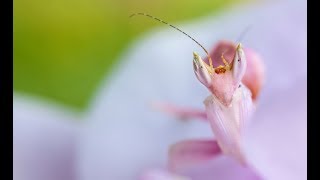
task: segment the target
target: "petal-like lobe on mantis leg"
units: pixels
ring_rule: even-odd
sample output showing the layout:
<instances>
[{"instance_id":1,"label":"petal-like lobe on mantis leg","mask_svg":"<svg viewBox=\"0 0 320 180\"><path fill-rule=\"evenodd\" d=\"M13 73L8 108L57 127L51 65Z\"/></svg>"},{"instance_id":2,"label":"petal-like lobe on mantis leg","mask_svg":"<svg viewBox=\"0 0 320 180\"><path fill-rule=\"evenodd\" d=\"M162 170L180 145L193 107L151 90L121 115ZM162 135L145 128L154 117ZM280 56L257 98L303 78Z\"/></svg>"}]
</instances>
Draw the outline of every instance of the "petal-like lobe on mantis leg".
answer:
<instances>
[{"instance_id":1,"label":"petal-like lobe on mantis leg","mask_svg":"<svg viewBox=\"0 0 320 180\"><path fill-rule=\"evenodd\" d=\"M169 168L173 170L185 169L199 163L209 160L211 160L216 156L221 154L221 150L220 150L219 146L215 140L185 140L172 145L169 151Z\"/></svg>"},{"instance_id":2,"label":"petal-like lobe on mantis leg","mask_svg":"<svg viewBox=\"0 0 320 180\"><path fill-rule=\"evenodd\" d=\"M205 101L206 110L209 122L214 133L216 139L223 153L234 157L240 161L240 162L244 163L244 158L241 151L241 142L242 131L244 127L248 121L250 115L253 109L251 94L249 89L247 89L245 85L241 85L235 92L231 104L228 106L221 104L219 100L213 95L209 96Z\"/></svg>"},{"instance_id":3,"label":"petal-like lobe on mantis leg","mask_svg":"<svg viewBox=\"0 0 320 180\"><path fill-rule=\"evenodd\" d=\"M176 105L170 103L154 102L152 103L152 107L163 112L167 113L182 119L197 118L201 119L202 120L207 120L207 115L205 111L203 110L192 108L180 107Z\"/></svg>"}]
</instances>

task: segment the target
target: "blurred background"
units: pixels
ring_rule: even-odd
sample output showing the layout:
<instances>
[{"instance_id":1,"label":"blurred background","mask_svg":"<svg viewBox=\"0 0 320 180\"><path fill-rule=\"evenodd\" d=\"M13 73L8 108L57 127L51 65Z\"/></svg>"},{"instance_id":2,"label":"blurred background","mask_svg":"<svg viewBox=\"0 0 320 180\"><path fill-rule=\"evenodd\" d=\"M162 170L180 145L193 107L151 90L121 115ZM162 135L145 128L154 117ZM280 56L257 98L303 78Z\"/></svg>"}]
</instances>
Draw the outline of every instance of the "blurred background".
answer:
<instances>
[{"instance_id":1,"label":"blurred background","mask_svg":"<svg viewBox=\"0 0 320 180\"><path fill-rule=\"evenodd\" d=\"M234 0L203 0L199 1L183 0L164 0L158 1L136 0L56 0L14 0L14 91L45 98L70 106L80 111L84 109L102 79L110 76L117 59L130 43L152 27L164 26L164 25L144 17L129 19L129 15L136 12L147 12L174 24L178 22L189 20L224 10L229 7L247 3L251 0L238 1Z\"/></svg>"}]
</instances>

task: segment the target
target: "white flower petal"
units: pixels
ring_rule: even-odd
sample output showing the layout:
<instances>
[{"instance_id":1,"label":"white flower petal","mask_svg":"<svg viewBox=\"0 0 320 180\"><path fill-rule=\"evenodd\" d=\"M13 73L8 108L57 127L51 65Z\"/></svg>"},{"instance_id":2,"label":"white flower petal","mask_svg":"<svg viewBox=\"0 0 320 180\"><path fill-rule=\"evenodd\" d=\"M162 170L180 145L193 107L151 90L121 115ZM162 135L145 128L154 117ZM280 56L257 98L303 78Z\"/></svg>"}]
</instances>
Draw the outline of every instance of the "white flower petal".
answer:
<instances>
[{"instance_id":1,"label":"white flower petal","mask_svg":"<svg viewBox=\"0 0 320 180\"><path fill-rule=\"evenodd\" d=\"M15 180L75 180L74 167L75 169L76 140L80 129L80 125L76 115L62 107L33 99L15 95L13 102L13 174Z\"/></svg>"}]
</instances>

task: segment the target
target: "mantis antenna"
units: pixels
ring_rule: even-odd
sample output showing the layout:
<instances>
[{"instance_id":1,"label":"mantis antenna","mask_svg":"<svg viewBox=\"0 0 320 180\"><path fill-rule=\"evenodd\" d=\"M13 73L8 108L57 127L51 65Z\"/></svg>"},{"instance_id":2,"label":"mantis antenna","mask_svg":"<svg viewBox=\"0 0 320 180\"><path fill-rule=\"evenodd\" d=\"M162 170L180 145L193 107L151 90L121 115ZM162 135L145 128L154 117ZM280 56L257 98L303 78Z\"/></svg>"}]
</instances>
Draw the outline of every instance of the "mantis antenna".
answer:
<instances>
[{"instance_id":1,"label":"mantis antenna","mask_svg":"<svg viewBox=\"0 0 320 180\"><path fill-rule=\"evenodd\" d=\"M251 28L252 28L252 24L249 25L242 31L237 40L237 42L240 42Z\"/></svg>"},{"instance_id":2,"label":"mantis antenna","mask_svg":"<svg viewBox=\"0 0 320 180\"><path fill-rule=\"evenodd\" d=\"M214 69L212 64L212 60L210 56L209 55L208 51L196 40L186 33L180 29L175 26L168 23L158 18L148 14L144 13L135 13L129 16L130 18L137 15L147 16L148 17L156 20L162 23L170 26L175 29L179 31L188 37L200 46L205 52L209 60L210 68L212 69L210 69L213 73L213 69Z\"/></svg>"}]
</instances>

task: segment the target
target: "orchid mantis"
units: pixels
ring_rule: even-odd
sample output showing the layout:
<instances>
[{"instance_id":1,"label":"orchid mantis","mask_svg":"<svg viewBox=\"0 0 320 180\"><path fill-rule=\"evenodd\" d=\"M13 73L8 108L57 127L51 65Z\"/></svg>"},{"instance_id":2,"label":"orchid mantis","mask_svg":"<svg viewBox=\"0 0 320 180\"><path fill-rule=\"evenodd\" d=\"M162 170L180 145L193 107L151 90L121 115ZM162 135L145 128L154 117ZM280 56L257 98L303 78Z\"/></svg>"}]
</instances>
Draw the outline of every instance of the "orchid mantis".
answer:
<instances>
[{"instance_id":1,"label":"orchid mantis","mask_svg":"<svg viewBox=\"0 0 320 180\"><path fill-rule=\"evenodd\" d=\"M254 108L254 102L260 90L263 77L263 66L256 54L249 49L244 49L240 42L236 45L228 41L220 41L210 55L206 49L197 41L189 35L178 28L160 19L145 13L139 13L129 16L140 15L147 16L170 26L183 33L199 45L205 52L207 56L204 60L195 52L193 52L193 68L196 78L209 90L210 94L204 101L205 110L198 110L190 108L183 108L170 104L160 103L156 103L155 106L162 111L172 114L178 117L189 118L198 118L209 122L215 136L215 140L188 140L176 143L169 149L169 166L173 170L198 163L207 160L209 160L222 153L233 157L241 163L245 165L245 158L241 149L241 140L243 130L249 120Z\"/></svg>"}]
</instances>

